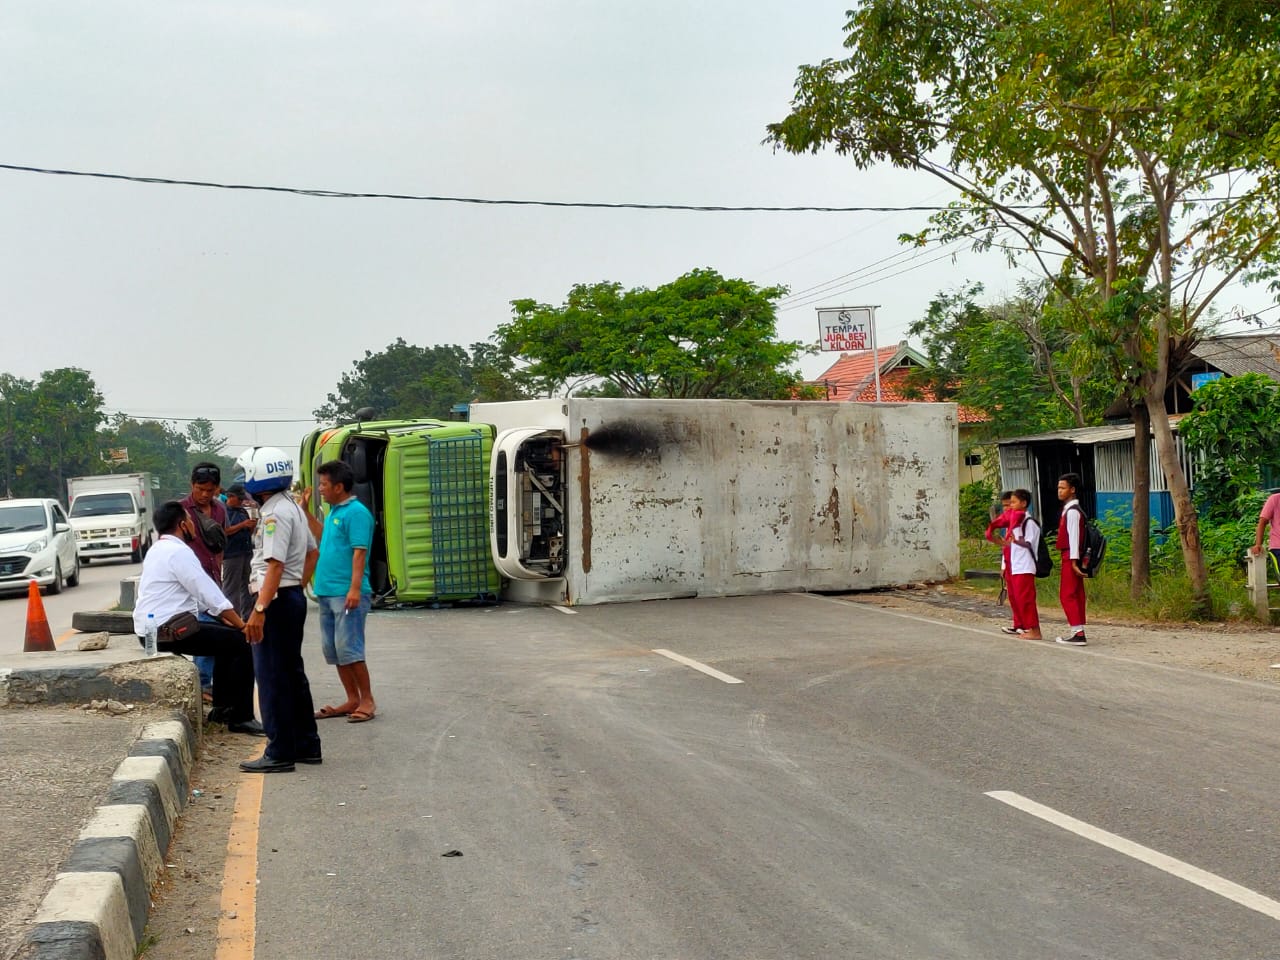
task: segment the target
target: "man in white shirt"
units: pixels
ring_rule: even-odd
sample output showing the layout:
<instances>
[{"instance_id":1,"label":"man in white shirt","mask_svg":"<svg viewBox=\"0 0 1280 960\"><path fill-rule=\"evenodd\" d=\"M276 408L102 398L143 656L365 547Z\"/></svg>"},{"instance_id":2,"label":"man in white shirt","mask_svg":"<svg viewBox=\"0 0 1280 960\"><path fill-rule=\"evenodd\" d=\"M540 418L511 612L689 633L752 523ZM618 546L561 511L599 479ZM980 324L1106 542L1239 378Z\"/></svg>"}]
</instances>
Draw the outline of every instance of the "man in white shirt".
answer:
<instances>
[{"instance_id":1,"label":"man in white shirt","mask_svg":"<svg viewBox=\"0 0 1280 960\"><path fill-rule=\"evenodd\" d=\"M144 635L149 614L153 615L158 629L158 648L165 652L212 656L214 660L214 703L208 719L226 724L229 731L264 736L264 728L254 718L253 698L254 676L251 650L243 634L244 621L205 570L188 545L197 534L183 505L171 500L154 509L154 522L160 537L144 559L133 615L135 631L140 638ZM182 614L198 615L209 614L217 620L201 620L196 629L177 636L172 629L174 618Z\"/></svg>"}]
</instances>

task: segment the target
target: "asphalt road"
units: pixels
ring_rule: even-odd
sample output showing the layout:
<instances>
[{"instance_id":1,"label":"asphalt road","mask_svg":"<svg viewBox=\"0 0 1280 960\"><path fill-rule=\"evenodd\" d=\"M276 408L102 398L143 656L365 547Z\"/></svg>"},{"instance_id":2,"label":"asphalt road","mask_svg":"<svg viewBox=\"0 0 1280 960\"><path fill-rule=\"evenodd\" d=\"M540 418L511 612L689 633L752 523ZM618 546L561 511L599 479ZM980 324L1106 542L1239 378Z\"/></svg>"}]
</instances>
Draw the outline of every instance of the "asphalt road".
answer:
<instances>
[{"instance_id":1,"label":"asphalt road","mask_svg":"<svg viewBox=\"0 0 1280 960\"><path fill-rule=\"evenodd\" d=\"M65 587L61 594L54 596L42 593L42 602L55 642L71 629L72 614L77 611L107 609L118 602L120 579L141 573L141 564L130 564L127 560L99 560L87 566L81 565L81 584L76 587ZM28 601L27 592L0 594L0 652L19 652L23 649Z\"/></svg>"},{"instance_id":2,"label":"asphalt road","mask_svg":"<svg viewBox=\"0 0 1280 960\"><path fill-rule=\"evenodd\" d=\"M1090 651L1010 640L995 631L937 624L838 600L805 595L611 605L566 612L512 605L476 610L379 612L370 619L369 661L381 715L368 724L322 721L326 764L266 778L258 850L257 958L718 958L1109 958L1275 958L1280 919L1265 912L1280 896L1275 792L1280 780L1280 691L1261 684L1109 659ZM336 675L319 661L312 616L307 647L317 704L340 699ZM1094 828L1176 861L1141 862ZM743 682L733 684L651 651L665 648ZM1019 796L1048 808L1047 820L1013 806ZM1251 909L1222 894L1262 896Z\"/></svg>"}]
</instances>

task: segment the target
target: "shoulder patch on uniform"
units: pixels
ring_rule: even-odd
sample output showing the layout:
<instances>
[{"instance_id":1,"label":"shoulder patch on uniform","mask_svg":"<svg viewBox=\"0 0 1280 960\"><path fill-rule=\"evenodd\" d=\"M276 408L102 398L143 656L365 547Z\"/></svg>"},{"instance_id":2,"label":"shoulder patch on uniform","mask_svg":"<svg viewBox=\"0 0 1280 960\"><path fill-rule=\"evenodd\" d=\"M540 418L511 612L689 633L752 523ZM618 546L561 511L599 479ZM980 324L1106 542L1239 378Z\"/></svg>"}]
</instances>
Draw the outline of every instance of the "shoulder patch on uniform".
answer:
<instances>
[{"instance_id":1,"label":"shoulder patch on uniform","mask_svg":"<svg viewBox=\"0 0 1280 960\"><path fill-rule=\"evenodd\" d=\"M264 531L267 535L271 535L275 532L277 521L273 518L266 520Z\"/></svg>"}]
</instances>

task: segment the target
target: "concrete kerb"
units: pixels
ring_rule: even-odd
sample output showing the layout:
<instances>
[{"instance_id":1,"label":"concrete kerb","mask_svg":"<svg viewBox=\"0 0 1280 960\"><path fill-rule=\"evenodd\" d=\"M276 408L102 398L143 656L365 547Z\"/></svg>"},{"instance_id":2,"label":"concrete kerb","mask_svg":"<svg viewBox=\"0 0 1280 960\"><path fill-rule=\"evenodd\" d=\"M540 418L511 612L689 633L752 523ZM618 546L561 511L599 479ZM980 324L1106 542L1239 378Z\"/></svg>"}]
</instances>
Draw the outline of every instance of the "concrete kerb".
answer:
<instances>
[{"instance_id":1,"label":"concrete kerb","mask_svg":"<svg viewBox=\"0 0 1280 960\"><path fill-rule=\"evenodd\" d=\"M135 635L111 635L106 649L95 651L61 650L50 652L10 654L0 656L0 707L11 705L65 703L82 704L96 700L156 704L181 710L191 724L198 727L202 714L198 673L190 660L169 654L145 658Z\"/></svg>"},{"instance_id":2,"label":"concrete kerb","mask_svg":"<svg viewBox=\"0 0 1280 960\"><path fill-rule=\"evenodd\" d=\"M190 723L183 717L148 725L114 773L111 793L86 825L37 912L20 956L34 960L67 960L71 958L102 958L106 960L131 960L136 954L149 913L151 887L159 876L176 820L188 798L187 787L196 752L195 732Z\"/></svg>"}]
</instances>

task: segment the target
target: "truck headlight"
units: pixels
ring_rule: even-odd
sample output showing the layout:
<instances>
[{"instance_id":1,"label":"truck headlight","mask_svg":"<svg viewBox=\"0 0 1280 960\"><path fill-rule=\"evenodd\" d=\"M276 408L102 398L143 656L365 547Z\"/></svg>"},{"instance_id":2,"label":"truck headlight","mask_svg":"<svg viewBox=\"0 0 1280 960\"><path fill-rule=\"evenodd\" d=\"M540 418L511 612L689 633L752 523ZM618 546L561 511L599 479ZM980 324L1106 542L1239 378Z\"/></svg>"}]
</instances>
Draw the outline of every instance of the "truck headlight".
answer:
<instances>
[{"instance_id":1,"label":"truck headlight","mask_svg":"<svg viewBox=\"0 0 1280 960\"><path fill-rule=\"evenodd\" d=\"M25 548L26 552L34 554L44 550L48 543L48 536L43 536L29 543Z\"/></svg>"}]
</instances>

